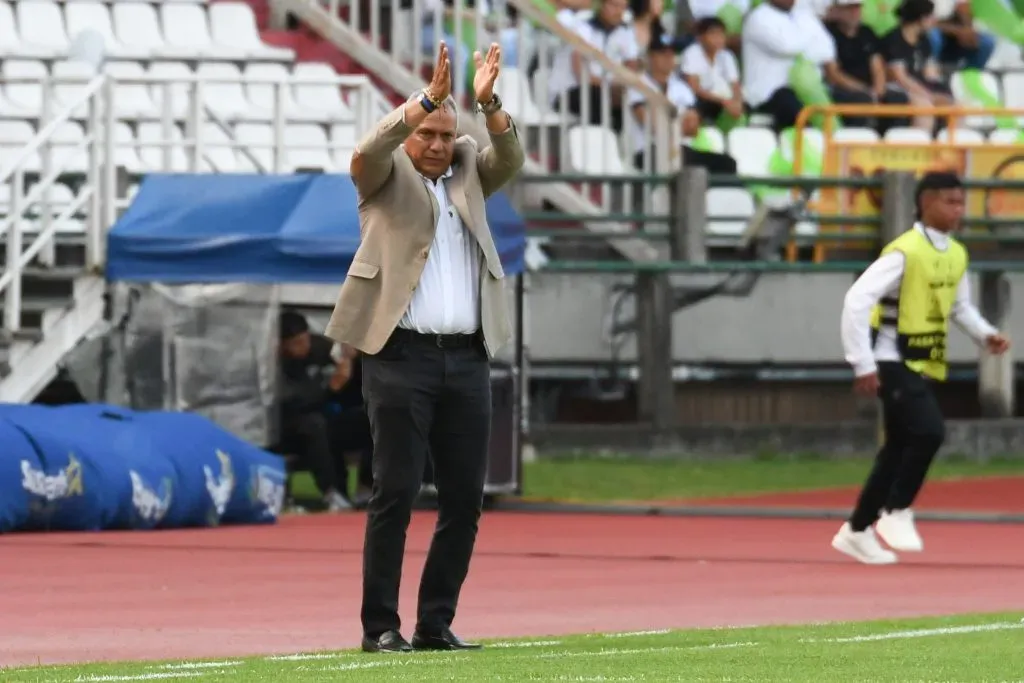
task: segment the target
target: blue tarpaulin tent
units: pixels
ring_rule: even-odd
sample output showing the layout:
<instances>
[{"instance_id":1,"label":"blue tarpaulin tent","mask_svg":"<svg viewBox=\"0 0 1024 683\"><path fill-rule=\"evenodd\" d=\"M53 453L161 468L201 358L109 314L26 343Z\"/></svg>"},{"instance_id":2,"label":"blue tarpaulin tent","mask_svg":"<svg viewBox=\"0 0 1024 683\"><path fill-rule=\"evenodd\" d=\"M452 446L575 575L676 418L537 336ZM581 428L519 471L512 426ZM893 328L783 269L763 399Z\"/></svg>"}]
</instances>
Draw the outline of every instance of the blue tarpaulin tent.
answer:
<instances>
[{"instance_id":1,"label":"blue tarpaulin tent","mask_svg":"<svg viewBox=\"0 0 1024 683\"><path fill-rule=\"evenodd\" d=\"M295 175L155 174L146 177L130 207L108 233L107 278L116 281L295 283L341 283L360 241L356 191L349 175L299 174ZM524 271L525 226L504 194L498 193L487 200L487 218L506 273L513 276Z\"/></svg>"}]
</instances>

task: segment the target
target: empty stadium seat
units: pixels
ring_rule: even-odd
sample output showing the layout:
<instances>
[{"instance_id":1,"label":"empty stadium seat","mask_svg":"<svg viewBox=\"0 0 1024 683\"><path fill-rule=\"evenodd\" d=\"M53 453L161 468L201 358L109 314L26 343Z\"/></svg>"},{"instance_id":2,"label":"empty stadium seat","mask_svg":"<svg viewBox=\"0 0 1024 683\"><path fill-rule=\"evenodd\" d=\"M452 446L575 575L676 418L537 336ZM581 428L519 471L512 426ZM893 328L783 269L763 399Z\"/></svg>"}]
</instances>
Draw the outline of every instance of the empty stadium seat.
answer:
<instances>
[{"instance_id":1,"label":"empty stadium seat","mask_svg":"<svg viewBox=\"0 0 1024 683\"><path fill-rule=\"evenodd\" d=\"M988 142L1001 145L1016 145L1021 143L1021 131L1014 129L996 129L991 132L988 137Z\"/></svg>"},{"instance_id":2,"label":"empty stadium seat","mask_svg":"<svg viewBox=\"0 0 1024 683\"><path fill-rule=\"evenodd\" d=\"M48 71L42 62L31 60L12 60L5 60L0 68L5 83L2 115L8 117L34 118L39 116L43 105L43 82L48 78Z\"/></svg>"},{"instance_id":3,"label":"empty stadium seat","mask_svg":"<svg viewBox=\"0 0 1024 683\"><path fill-rule=\"evenodd\" d=\"M832 140L836 142L863 143L873 143L879 140L878 134L874 129L854 127L844 127L833 132L832 136Z\"/></svg>"},{"instance_id":4,"label":"empty stadium seat","mask_svg":"<svg viewBox=\"0 0 1024 683\"><path fill-rule=\"evenodd\" d=\"M196 75L203 80L203 92L202 99L209 108L222 118L231 121L250 117L250 106L241 82L241 73L237 66L231 63L205 62L200 64L196 71Z\"/></svg>"},{"instance_id":5,"label":"empty stadium seat","mask_svg":"<svg viewBox=\"0 0 1024 683\"><path fill-rule=\"evenodd\" d=\"M114 141L115 147L114 152L115 162L117 166L125 168L130 173L142 173L144 169L136 148L136 138L130 126L123 122L116 122L114 129Z\"/></svg>"},{"instance_id":6,"label":"empty stadium seat","mask_svg":"<svg viewBox=\"0 0 1024 683\"><path fill-rule=\"evenodd\" d=\"M983 144L986 140L984 135L976 129L960 126L953 130L952 138L948 129L944 128L939 131L936 137L936 141L943 142L948 141L959 144Z\"/></svg>"},{"instance_id":7,"label":"empty stadium seat","mask_svg":"<svg viewBox=\"0 0 1024 683\"><path fill-rule=\"evenodd\" d=\"M234 128L235 141L241 146L236 151L236 156L240 156L249 160L255 161L260 172L276 172L273 130L269 124L257 123L239 123Z\"/></svg>"},{"instance_id":8,"label":"empty stadium seat","mask_svg":"<svg viewBox=\"0 0 1024 683\"><path fill-rule=\"evenodd\" d=\"M298 169L319 169L326 172L333 171L334 163L329 152L329 144L326 132L323 127L315 124L292 124L287 126L284 139L286 147L283 172L292 172Z\"/></svg>"},{"instance_id":9,"label":"empty stadium seat","mask_svg":"<svg viewBox=\"0 0 1024 683\"><path fill-rule=\"evenodd\" d=\"M165 41L168 49L175 58L186 59L198 58L221 60L243 60L247 57L246 50L214 43L211 35L205 8L196 4L163 3L158 7Z\"/></svg>"},{"instance_id":10,"label":"empty stadium seat","mask_svg":"<svg viewBox=\"0 0 1024 683\"><path fill-rule=\"evenodd\" d=\"M767 173L769 159L779 144L777 138L772 129L756 127L738 127L730 130L727 136L728 151L737 160L737 172L742 175L763 176Z\"/></svg>"},{"instance_id":11,"label":"empty stadium seat","mask_svg":"<svg viewBox=\"0 0 1024 683\"><path fill-rule=\"evenodd\" d=\"M339 123L331 126L330 133L330 141L334 165L338 172L347 173L349 169L352 156L358 141L357 131L355 125L351 123Z\"/></svg>"},{"instance_id":12,"label":"empty stadium seat","mask_svg":"<svg viewBox=\"0 0 1024 683\"><path fill-rule=\"evenodd\" d=\"M109 62L104 65L104 72L114 79L114 106L115 116L120 119L151 119L159 117L158 109L145 82L146 74L141 65L135 62Z\"/></svg>"},{"instance_id":13,"label":"empty stadium seat","mask_svg":"<svg viewBox=\"0 0 1024 683\"><path fill-rule=\"evenodd\" d=\"M61 11L57 4L48 0L33 0L18 3L15 11L21 44L25 46L24 53L47 58L53 58L65 55L69 47L69 41Z\"/></svg>"},{"instance_id":14,"label":"empty stadium seat","mask_svg":"<svg viewBox=\"0 0 1024 683\"><path fill-rule=\"evenodd\" d=\"M581 125L572 127L568 132L569 160L572 168L585 173L599 175L621 175L635 172L632 165L627 166L623 161L618 139L611 130L599 126L589 125Z\"/></svg>"},{"instance_id":15,"label":"empty stadium seat","mask_svg":"<svg viewBox=\"0 0 1024 683\"><path fill-rule=\"evenodd\" d=\"M227 133L214 123L205 123L202 128L202 152L204 157L216 171L222 173L245 172L254 172L256 167L251 164L241 164L236 156L231 140Z\"/></svg>"},{"instance_id":16,"label":"empty stadium seat","mask_svg":"<svg viewBox=\"0 0 1024 683\"><path fill-rule=\"evenodd\" d=\"M705 126L702 130L702 136L707 143L710 151L721 153L726 152L726 145L725 136L721 129L711 126Z\"/></svg>"},{"instance_id":17,"label":"empty stadium seat","mask_svg":"<svg viewBox=\"0 0 1024 683\"><path fill-rule=\"evenodd\" d=\"M740 188L720 188L709 188L706 197L706 202L708 223L706 229L707 234L713 236L737 236L743 233L746 229L748 221L755 211L755 204L752 195L747 190ZM715 220L722 217L727 220Z\"/></svg>"},{"instance_id":18,"label":"empty stadium seat","mask_svg":"<svg viewBox=\"0 0 1024 683\"><path fill-rule=\"evenodd\" d=\"M94 67L90 64L74 61L59 61L54 63L52 67L53 84L54 114L68 109L74 106L72 117L78 119L88 119L90 112L90 106L86 103L82 103L86 95L87 86L97 75Z\"/></svg>"},{"instance_id":19,"label":"empty stadium seat","mask_svg":"<svg viewBox=\"0 0 1024 683\"><path fill-rule=\"evenodd\" d=\"M115 35L119 45L126 53L138 55L140 59L171 57L174 51L169 48L164 40L155 6L140 2L117 2L112 5L112 18Z\"/></svg>"},{"instance_id":20,"label":"empty stadium seat","mask_svg":"<svg viewBox=\"0 0 1024 683\"><path fill-rule=\"evenodd\" d=\"M76 0L65 4L65 16L68 36L72 41L80 33L92 30L99 34L103 39L106 53L115 57L143 59L148 56L145 52L138 50L132 50L120 44L115 35L108 5L90 0Z\"/></svg>"},{"instance_id":21,"label":"empty stadium seat","mask_svg":"<svg viewBox=\"0 0 1024 683\"><path fill-rule=\"evenodd\" d=\"M307 112L295 102L289 82L290 75L284 65L267 63L249 63L245 69L244 76L247 81L245 88L245 94L249 104L249 113L247 118L256 118L270 120L274 119L278 98L280 98L285 118L289 120L306 120L317 121L316 112ZM275 85L269 81L277 81L284 84L283 86Z\"/></svg>"},{"instance_id":22,"label":"empty stadium seat","mask_svg":"<svg viewBox=\"0 0 1024 683\"><path fill-rule=\"evenodd\" d=\"M315 62L303 62L295 65L293 72L293 92L295 101L311 120L327 122L354 120L354 115L343 99L337 82L337 73L330 64Z\"/></svg>"},{"instance_id":23,"label":"empty stadium seat","mask_svg":"<svg viewBox=\"0 0 1024 683\"><path fill-rule=\"evenodd\" d=\"M152 80L149 86L149 91L155 106L158 118L164 115L165 91L169 95L168 104L172 118L181 119L187 115L192 97L192 85L189 81L193 76L192 70L183 62L155 62L149 66L148 75Z\"/></svg>"},{"instance_id":24,"label":"empty stadium seat","mask_svg":"<svg viewBox=\"0 0 1024 683\"><path fill-rule=\"evenodd\" d=\"M1002 80L1005 106L1009 108L1024 109L1024 72L1005 73ZM1020 116L1017 121L1024 123L1024 116Z\"/></svg>"},{"instance_id":25,"label":"empty stadium seat","mask_svg":"<svg viewBox=\"0 0 1024 683\"><path fill-rule=\"evenodd\" d=\"M500 73L495 88L502 93L503 106L521 125L536 125L557 124L559 120L558 115L550 111L542 112L534 102L529 81L525 75L516 67L504 67Z\"/></svg>"},{"instance_id":26,"label":"empty stadium seat","mask_svg":"<svg viewBox=\"0 0 1024 683\"><path fill-rule=\"evenodd\" d=\"M170 135L166 136L161 123L146 122L139 124L136 135L139 145L138 156L145 170L151 172L167 171L180 172L187 172L189 168L189 160L182 145L184 137L180 128L176 125L171 126ZM170 150L170 164L165 163L166 149ZM164 142L169 136L169 144Z\"/></svg>"},{"instance_id":27,"label":"empty stadium seat","mask_svg":"<svg viewBox=\"0 0 1024 683\"><path fill-rule=\"evenodd\" d=\"M219 2L210 5L208 14L212 41L220 47L240 51L249 59L264 60L293 61L296 53L291 49L272 46L265 44L260 37L253 10L249 5L243 2Z\"/></svg>"},{"instance_id":28,"label":"empty stadium seat","mask_svg":"<svg viewBox=\"0 0 1024 683\"><path fill-rule=\"evenodd\" d=\"M51 171L59 170L64 173L84 173L88 171L90 150L88 145L82 143L85 138L83 129L80 124L70 121L64 121L57 126L49 140L51 144ZM41 156L46 154L42 151Z\"/></svg>"},{"instance_id":29,"label":"empty stadium seat","mask_svg":"<svg viewBox=\"0 0 1024 683\"><path fill-rule=\"evenodd\" d=\"M884 136L884 140L888 142L909 143L921 144L932 142L931 136L928 132L918 128L906 127L894 127L887 130Z\"/></svg>"}]
</instances>

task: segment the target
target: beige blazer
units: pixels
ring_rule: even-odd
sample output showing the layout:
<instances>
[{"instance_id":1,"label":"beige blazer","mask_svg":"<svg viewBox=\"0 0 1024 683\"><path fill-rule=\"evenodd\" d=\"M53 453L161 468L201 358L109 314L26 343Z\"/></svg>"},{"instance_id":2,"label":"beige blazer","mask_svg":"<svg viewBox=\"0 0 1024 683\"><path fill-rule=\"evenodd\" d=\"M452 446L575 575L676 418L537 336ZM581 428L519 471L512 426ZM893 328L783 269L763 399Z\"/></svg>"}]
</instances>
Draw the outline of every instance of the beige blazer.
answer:
<instances>
[{"instance_id":1,"label":"beige blazer","mask_svg":"<svg viewBox=\"0 0 1024 683\"><path fill-rule=\"evenodd\" d=\"M381 120L356 146L362 162L352 177L357 190L360 219L361 242L344 281L325 334L333 340L350 345L372 355L380 351L406 311L417 286L436 231L439 209L436 199L426 187L401 145L413 130L403 122L403 105ZM485 262L480 273L481 323L485 346L491 357L511 339L511 329L503 283L504 274L485 215L485 199L513 179L524 164L524 151L514 121L506 133L490 136L491 144L480 151L474 138L463 136L456 141L452 176L447 185L451 200L466 227L478 240Z\"/></svg>"}]
</instances>

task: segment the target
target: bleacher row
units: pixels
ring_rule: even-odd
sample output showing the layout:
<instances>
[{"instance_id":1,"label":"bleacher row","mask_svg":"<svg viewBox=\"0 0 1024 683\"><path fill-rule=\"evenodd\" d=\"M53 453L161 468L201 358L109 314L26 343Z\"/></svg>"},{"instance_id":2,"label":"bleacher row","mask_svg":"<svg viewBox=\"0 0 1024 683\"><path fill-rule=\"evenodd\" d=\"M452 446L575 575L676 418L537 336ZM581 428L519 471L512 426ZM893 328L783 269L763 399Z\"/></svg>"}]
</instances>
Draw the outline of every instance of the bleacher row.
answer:
<instances>
[{"instance_id":1,"label":"bleacher row","mask_svg":"<svg viewBox=\"0 0 1024 683\"><path fill-rule=\"evenodd\" d=\"M218 2L205 6L201 3L166 1L153 5L143 1L124 0L108 3L85 0L71 0L61 5L51 0L22 0L16 3L0 2L0 56L45 59L57 59L67 55L76 37L92 31L104 39L106 54L115 59L142 60L166 59L177 60L243 61L247 60L294 61L294 50L266 45L261 39L252 8L244 2Z\"/></svg>"}]
</instances>

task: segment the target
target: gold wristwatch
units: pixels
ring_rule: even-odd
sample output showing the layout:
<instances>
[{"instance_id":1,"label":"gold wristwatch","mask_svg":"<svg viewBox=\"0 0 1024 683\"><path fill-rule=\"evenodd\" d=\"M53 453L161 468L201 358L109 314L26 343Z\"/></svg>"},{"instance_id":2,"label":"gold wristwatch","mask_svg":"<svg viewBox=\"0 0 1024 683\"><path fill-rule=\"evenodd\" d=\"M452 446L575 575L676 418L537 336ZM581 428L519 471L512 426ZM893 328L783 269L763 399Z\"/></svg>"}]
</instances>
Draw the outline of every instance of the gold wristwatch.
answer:
<instances>
[{"instance_id":1,"label":"gold wristwatch","mask_svg":"<svg viewBox=\"0 0 1024 683\"><path fill-rule=\"evenodd\" d=\"M501 110L502 104L500 97L496 94L492 94L492 98L487 103L476 102L476 111L482 113L486 116Z\"/></svg>"}]
</instances>

